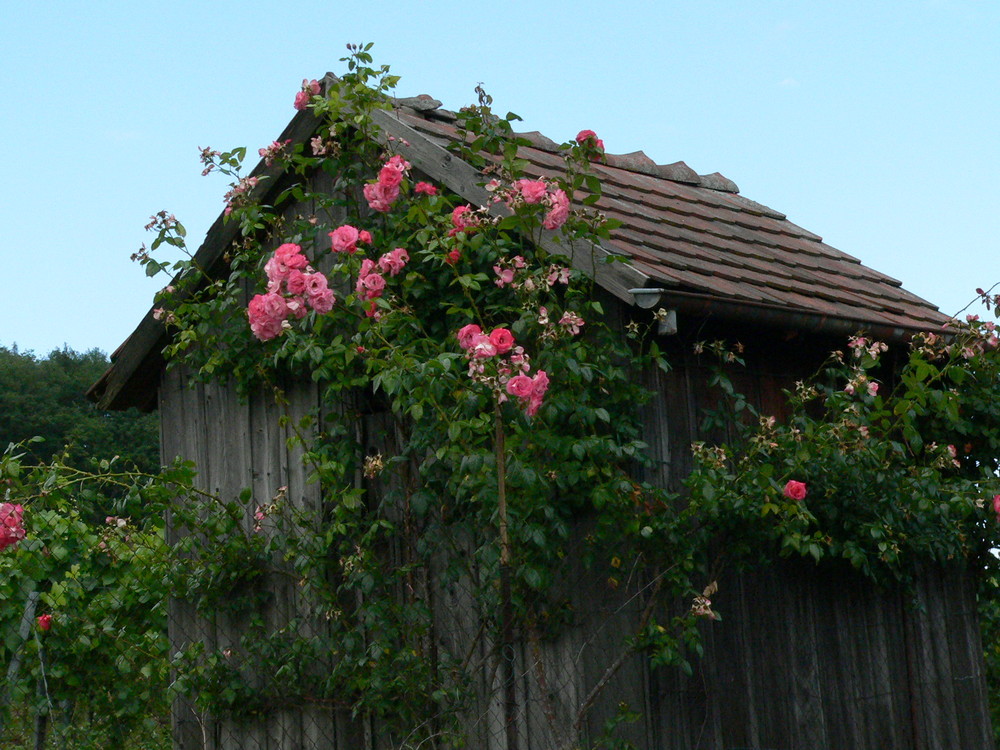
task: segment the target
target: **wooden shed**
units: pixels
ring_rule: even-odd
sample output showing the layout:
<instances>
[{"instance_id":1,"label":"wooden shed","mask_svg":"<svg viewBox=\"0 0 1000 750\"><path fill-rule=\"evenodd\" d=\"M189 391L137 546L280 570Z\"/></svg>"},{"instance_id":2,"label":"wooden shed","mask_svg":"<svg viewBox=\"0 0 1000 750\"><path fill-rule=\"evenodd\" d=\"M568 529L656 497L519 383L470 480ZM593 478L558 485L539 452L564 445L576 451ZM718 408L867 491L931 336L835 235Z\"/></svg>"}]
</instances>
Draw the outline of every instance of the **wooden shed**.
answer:
<instances>
[{"instance_id":1,"label":"wooden shed","mask_svg":"<svg viewBox=\"0 0 1000 750\"><path fill-rule=\"evenodd\" d=\"M705 623L705 653L691 676L652 667L638 654L616 671L575 737L571 729L577 709L610 665L607 646L641 616L637 590L600 591L572 585L579 620L558 638L538 644L520 641L513 655L521 711L513 741L486 686L480 714L470 722L468 747L529 749L592 746L623 703L635 707L642 718L619 727L617 737L639 748L705 749L993 748L973 580L964 569L931 569L910 594L882 590L848 570L777 561L773 566L729 578L713 601L726 614L722 623ZM698 414L710 401L705 371L690 351L692 342L722 333L745 343L748 366L739 383L767 412L781 413L782 390L816 369L825 354L861 328L884 340L900 341L916 331L938 328L947 320L935 307L772 210L740 195L735 184L719 174L699 175L682 162L662 166L640 152L608 156L594 167L604 186L598 209L623 222L607 242L574 255L573 264L595 277L618 319L655 307L671 311L660 332L674 370L647 374L656 395L645 418L655 467L647 479L675 488L690 469L690 443L699 437ZM319 387L308 381L289 386L289 403L280 407L262 394L243 402L225 383L193 384L183 368L166 369L162 353L168 334L151 310L112 358L112 366L91 392L102 408L160 409L163 459L181 456L195 461L204 488L232 497L249 486L257 497L270 497L281 485L302 506L324 502L306 476L279 416L302 416L318 405ZM340 708L314 705L282 707L248 725L198 713L191 703L176 701L173 721L176 748L381 748L378 728ZM381 132L418 171L475 205L488 203L483 176L444 147L456 137L455 116L430 97L414 97L374 116ZM173 649L199 639L208 651L224 649L236 638L232 623L197 619L179 603L171 607L170 638ZM442 647L462 648L461 594L442 591L435 619ZM531 146L520 149L531 174L550 178L562 167L555 143L538 133L526 133ZM218 268L238 229L219 216L196 255L201 267ZM310 111L298 112L278 140L309 141L319 124ZM294 607L295 590L274 589L276 611ZM382 440L377 413L359 428ZM629 263L600 264L606 254L625 255ZM260 164L255 173L278 177L277 169Z\"/></svg>"}]
</instances>

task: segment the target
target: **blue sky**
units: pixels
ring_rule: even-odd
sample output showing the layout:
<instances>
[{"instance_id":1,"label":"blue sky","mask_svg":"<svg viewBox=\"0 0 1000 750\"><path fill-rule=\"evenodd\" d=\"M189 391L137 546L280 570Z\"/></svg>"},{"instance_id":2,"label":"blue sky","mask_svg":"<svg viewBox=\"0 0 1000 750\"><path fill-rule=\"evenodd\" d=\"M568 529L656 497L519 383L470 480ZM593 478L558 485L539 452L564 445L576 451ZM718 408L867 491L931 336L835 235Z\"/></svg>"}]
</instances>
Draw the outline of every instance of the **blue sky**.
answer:
<instances>
[{"instance_id":1,"label":"blue sky","mask_svg":"<svg viewBox=\"0 0 1000 750\"><path fill-rule=\"evenodd\" d=\"M539 130L560 142L585 127L597 131L611 153L643 150L661 164L683 160L701 174L718 171L736 182L745 196L770 206L953 314L1000 277L996 264L1000 198L1000 143L1000 3L991 1L807 2L507 2L500 5L451 2L195 2L11 3L0 29L0 135L5 146L5 178L0 189L0 344L44 354L56 347L115 349L130 333L165 280L148 280L128 258L148 237L142 229L151 214L165 208L184 222L195 247L223 206L224 180L200 175L198 147L266 146L294 114L291 103L302 78L340 71L345 42L373 41L375 57L401 75L400 95L431 94L453 110L471 101L475 84L482 81L499 107L522 115L524 130Z\"/></svg>"}]
</instances>

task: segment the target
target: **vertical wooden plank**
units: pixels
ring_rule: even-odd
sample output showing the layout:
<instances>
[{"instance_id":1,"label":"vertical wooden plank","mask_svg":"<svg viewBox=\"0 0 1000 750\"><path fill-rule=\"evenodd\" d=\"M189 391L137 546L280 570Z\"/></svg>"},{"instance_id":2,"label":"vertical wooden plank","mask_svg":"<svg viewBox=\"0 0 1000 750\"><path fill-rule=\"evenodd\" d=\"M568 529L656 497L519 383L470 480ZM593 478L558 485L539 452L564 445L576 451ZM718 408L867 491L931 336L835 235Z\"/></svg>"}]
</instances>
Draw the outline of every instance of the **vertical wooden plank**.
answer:
<instances>
[{"instance_id":1,"label":"vertical wooden plank","mask_svg":"<svg viewBox=\"0 0 1000 750\"><path fill-rule=\"evenodd\" d=\"M945 609L949 614L948 631L951 635L951 649L955 687L955 711L960 732L960 747L981 747L985 750L992 750L995 746L990 724L988 701L983 652L975 593L974 579L965 565L948 570L945 581L945 594L951 601L945 603Z\"/></svg>"},{"instance_id":2,"label":"vertical wooden plank","mask_svg":"<svg viewBox=\"0 0 1000 750\"><path fill-rule=\"evenodd\" d=\"M790 675L791 685L790 698L792 709L791 715L793 732L790 747L803 750L830 747L826 732L826 722L824 712L824 698L818 658L819 646L816 635L815 591L816 585L816 570L810 566L802 569L797 566L785 567L784 583L788 596L786 603L790 620L789 641L791 648Z\"/></svg>"},{"instance_id":3,"label":"vertical wooden plank","mask_svg":"<svg viewBox=\"0 0 1000 750\"><path fill-rule=\"evenodd\" d=\"M184 440L185 431L184 412L184 381L180 367L163 372L159 392L161 463L170 465L177 457L186 458ZM193 702L180 696L171 703L171 733L175 750L190 750L201 747L201 734L197 721ZM191 641L194 625L193 606L172 597L168 602L168 638L171 654L184 649ZM173 514L168 509L165 530L167 544L176 544L182 534L174 522Z\"/></svg>"},{"instance_id":4,"label":"vertical wooden plank","mask_svg":"<svg viewBox=\"0 0 1000 750\"><path fill-rule=\"evenodd\" d=\"M943 637L942 626L945 620L942 598L944 594L940 578L924 573L915 584L915 605L909 615L915 625L919 676L916 687L920 692L924 709L919 717L918 732L922 733L924 746L928 748L948 747L958 735L957 719L953 713L943 708L954 706L954 695L951 668L947 645Z\"/></svg>"}]
</instances>

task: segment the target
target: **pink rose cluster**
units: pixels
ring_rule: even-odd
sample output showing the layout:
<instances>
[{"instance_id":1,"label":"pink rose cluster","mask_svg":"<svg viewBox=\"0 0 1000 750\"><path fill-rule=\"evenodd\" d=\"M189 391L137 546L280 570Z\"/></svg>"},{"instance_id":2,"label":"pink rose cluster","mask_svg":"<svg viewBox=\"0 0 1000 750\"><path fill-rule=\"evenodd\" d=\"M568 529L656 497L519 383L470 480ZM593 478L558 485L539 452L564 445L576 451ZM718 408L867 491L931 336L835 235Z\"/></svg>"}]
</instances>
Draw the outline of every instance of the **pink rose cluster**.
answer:
<instances>
[{"instance_id":1,"label":"pink rose cluster","mask_svg":"<svg viewBox=\"0 0 1000 750\"><path fill-rule=\"evenodd\" d=\"M400 193L400 187L404 178L411 168L411 164L400 156L395 155L384 164L380 171L376 182L366 184L363 189L363 193L371 209L383 213L388 212Z\"/></svg>"},{"instance_id":2,"label":"pink rose cluster","mask_svg":"<svg viewBox=\"0 0 1000 750\"><path fill-rule=\"evenodd\" d=\"M319 95L322 88L316 79L311 80L303 79L301 89L296 95L294 101L294 108L299 111L306 109L312 96Z\"/></svg>"},{"instance_id":3,"label":"pink rose cluster","mask_svg":"<svg viewBox=\"0 0 1000 750\"><path fill-rule=\"evenodd\" d=\"M0 504L0 551L16 544L25 537L26 533L23 524L23 506L5 502Z\"/></svg>"},{"instance_id":4,"label":"pink rose cluster","mask_svg":"<svg viewBox=\"0 0 1000 750\"><path fill-rule=\"evenodd\" d=\"M530 362L522 347L516 345L513 334L506 328L496 328L487 335L477 324L468 324L457 332L458 342L470 360L469 375L475 380L485 380L485 362L506 355L506 359L496 360L498 376L497 384L502 387L501 400L505 400L508 394L517 398L528 416L534 416L542 404L549 382L547 374L541 369L531 378L527 374L530 370Z\"/></svg>"},{"instance_id":5,"label":"pink rose cluster","mask_svg":"<svg viewBox=\"0 0 1000 750\"><path fill-rule=\"evenodd\" d=\"M543 180L536 180L520 179L513 183L507 202L508 206L513 209L517 204L536 205L544 205L548 209L543 220L543 228L550 230L555 230L562 226L568 218L570 205L568 197L564 191L554 185Z\"/></svg>"},{"instance_id":6,"label":"pink rose cluster","mask_svg":"<svg viewBox=\"0 0 1000 750\"><path fill-rule=\"evenodd\" d=\"M325 314L332 309L335 298L325 275L313 270L297 244L287 243L278 247L265 266L269 284L265 294L255 296L249 303L248 314L251 330L259 340L265 341L278 337L288 325L286 321L290 317L303 318L310 308L320 314Z\"/></svg>"},{"instance_id":7,"label":"pink rose cluster","mask_svg":"<svg viewBox=\"0 0 1000 750\"><path fill-rule=\"evenodd\" d=\"M378 318L378 311L375 300L383 295L386 282L383 274L394 276L401 272L409 260L408 252L403 248L397 248L384 254L376 261L366 258L362 262L355 288L358 298L370 302L366 314L370 317Z\"/></svg>"}]
</instances>

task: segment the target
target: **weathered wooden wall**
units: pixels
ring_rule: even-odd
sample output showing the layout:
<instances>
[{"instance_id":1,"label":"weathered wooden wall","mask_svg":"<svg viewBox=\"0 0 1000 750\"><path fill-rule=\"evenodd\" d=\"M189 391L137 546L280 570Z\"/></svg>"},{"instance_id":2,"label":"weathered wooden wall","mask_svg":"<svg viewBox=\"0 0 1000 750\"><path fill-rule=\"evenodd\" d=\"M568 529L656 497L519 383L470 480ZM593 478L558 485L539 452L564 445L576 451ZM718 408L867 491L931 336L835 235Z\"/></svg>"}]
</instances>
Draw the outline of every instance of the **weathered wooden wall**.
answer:
<instances>
[{"instance_id":1,"label":"weathered wooden wall","mask_svg":"<svg viewBox=\"0 0 1000 750\"><path fill-rule=\"evenodd\" d=\"M653 674L650 702L653 707L649 746L669 750L702 750L734 748L770 748L774 750L811 750L815 748L972 749L993 747L973 584L967 570L928 568L912 590L879 590L851 570L787 562L727 577L713 602L723 614L723 621L704 624L705 652L691 680L665 670Z\"/></svg>"},{"instance_id":2,"label":"weathered wooden wall","mask_svg":"<svg viewBox=\"0 0 1000 750\"><path fill-rule=\"evenodd\" d=\"M557 634L521 633L512 648L502 650L480 626L494 614L481 611L460 578L443 583L432 569L419 586L434 615L436 647L473 659L475 707L466 718L470 749L507 750L501 685L502 659L513 662L518 706L516 728L518 750L564 750L593 743L623 702L642 715L638 721L620 725L615 736L642 748L670 750L759 750L992 748L972 579L960 569L929 569L911 592L879 590L850 571L801 563L785 563L725 576L713 601L724 620L703 624L706 650L691 679L674 670L652 670L641 655L630 656L607 678L621 651L623 639L638 623L648 592L640 570L629 571L615 587L579 565L567 564L559 583L575 614L574 623ZM180 455L196 461L203 487L233 498L245 487L253 488L252 506L267 501L284 485L289 499L301 507L318 508L323 499L306 479L297 451L286 447L290 429L279 424L283 413L294 421L318 407L318 389L306 382L288 388L289 405L279 408L264 394L243 405L225 385L188 385L182 369L165 374L160 393L164 459ZM192 704L177 700L174 709L175 746L181 750L304 749L364 750L390 747L376 727L351 720L347 711L306 705L273 711L256 723L240 724L200 715ZM716 400L706 387L706 369L680 336L668 345L674 371L649 373L647 382L660 395L647 408L645 420L654 463L646 478L675 490L690 467L690 442L699 437L700 410ZM829 343L744 338L749 367L737 382L767 413L782 411L782 390L813 370ZM171 603L170 635L173 652L196 640L215 652L237 647L242 623L199 618L181 602ZM279 626L308 607L289 584L269 580L269 624ZM358 431L367 451L389 451L400 438L387 414L366 415ZM576 733L572 724L594 686L608 680ZM580 557L569 543L566 560Z\"/></svg>"}]
</instances>

